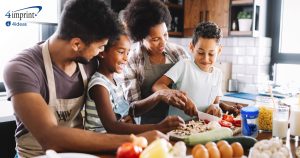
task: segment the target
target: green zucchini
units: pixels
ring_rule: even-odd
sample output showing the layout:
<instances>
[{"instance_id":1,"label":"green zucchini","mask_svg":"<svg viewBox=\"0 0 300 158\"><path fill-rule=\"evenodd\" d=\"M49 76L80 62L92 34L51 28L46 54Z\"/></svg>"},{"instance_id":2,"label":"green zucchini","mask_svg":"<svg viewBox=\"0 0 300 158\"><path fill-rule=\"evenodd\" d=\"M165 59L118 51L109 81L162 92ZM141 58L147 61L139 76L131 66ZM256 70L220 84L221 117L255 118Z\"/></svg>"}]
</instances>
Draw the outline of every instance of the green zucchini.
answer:
<instances>
[{"instance_id":1,"label":"green zucchini","mask_svg":"<svg viewBox=\"0 0 300 158\"><path fill-rule=\"evenodd\" d=\"M226 141L230 144L231 144L235 142L239 142L242 146L244 150L249 150L252 146L253 148L254 144L258 141L254 138L249 136L238 136L234 137L223 138L220 140L224 140ZM216 140L215 142L217 142Z\"/></svg>"},{"instance_id":2,"label":"green zucchini","mask_svg":"<svg viewBox=\"0 0 300 158\"><path fill-rule=\"evenodd\" d=\"M225 138L232 137L233 135L233 133L231 129L225 127L221 127L221 128L214 129L210 131L194 134L189 136L184 139L184 142L188 145L192 146L198 144L204 144L208 142L213 141L219 140Z\"/></svg>"}]
</instances>

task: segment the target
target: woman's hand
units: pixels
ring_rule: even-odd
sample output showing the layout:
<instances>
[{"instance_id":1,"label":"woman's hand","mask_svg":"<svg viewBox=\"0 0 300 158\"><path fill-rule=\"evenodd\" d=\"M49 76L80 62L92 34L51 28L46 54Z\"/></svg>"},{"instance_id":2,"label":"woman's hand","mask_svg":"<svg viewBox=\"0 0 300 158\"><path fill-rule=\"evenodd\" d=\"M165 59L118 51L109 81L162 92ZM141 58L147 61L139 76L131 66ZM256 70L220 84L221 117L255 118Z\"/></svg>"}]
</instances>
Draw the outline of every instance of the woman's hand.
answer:
<instances>
[{"instance_id":1,"label":"woman's hand","mask_svg":"<svg viewBox=\"0 0 300 158\"><path fill-rule=\"evenodd\" d=\"M222 115L222 110L219 106L219 104L211 104L208 108L206 112L206 113L216 116L221 117Z\"/></svg>"},{"instance_id":2,"label":"woman's hand","mask_svg":"<svg viewBox=\"0 0 300 158\"><path fill-rule=\"evenodd\" d=\"M177 116L168 116L156 126L158 126L158 128L157 129L164 133L166 133L172 130L176 129L181 126L184 126L184 121L181 117Z\"/></svg>"},{"instance_id":3,"label":"woman's hand","mask_svg":"<svg viewBox=\"0 0 300 158\"><path fill-rule=\"evenodd\" d=\"M194 104L192 100L188 98L188 100L184 108L183 109L183 110L187 115L192 116L198 116L198 110L196 105Z\"/></svg>"},{"instance_id":4,"label":"woman's hand","mask_svg":"<svg viewBox=\"0 0 300 158\"><path fill-rule=\"evenodd\" d=\"M163 89L159 91L159 95L160 95L162 101L168 104L178 108L180 109L184 109L185 105L187 102L187 98L186 93L183 92L183 91L171 89Z\"/></svg>"}]
</instances>

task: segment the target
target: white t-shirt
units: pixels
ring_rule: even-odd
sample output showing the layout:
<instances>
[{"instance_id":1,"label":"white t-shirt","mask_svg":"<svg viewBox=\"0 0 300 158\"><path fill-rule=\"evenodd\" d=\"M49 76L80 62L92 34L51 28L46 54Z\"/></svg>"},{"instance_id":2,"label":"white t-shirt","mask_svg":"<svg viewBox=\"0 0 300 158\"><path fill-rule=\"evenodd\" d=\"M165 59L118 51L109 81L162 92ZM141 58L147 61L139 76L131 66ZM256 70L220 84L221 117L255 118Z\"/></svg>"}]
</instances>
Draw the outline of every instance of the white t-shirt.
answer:
<instances>
[{"instance_id":1,"label":"white t-shirt","mask_svg":"<svg viewBox=\"0 0 300 158\"><path fill-rule=\"evenodd\" d=\"M174 89L182 90L187 93L188 97L194 102L199 110L205 112L207 109L214 101L217 96L222 96L221 83L222 85L222 71L214 66L212 72L204 72L195 64L193 60L189 60L185 59L178 62L165 74L168 77L173 81L175 85ZM169 115L177 115L181 116L184 120L190 119L190 117L180 110L170 105Z\"/></svg>"}]
</instances>

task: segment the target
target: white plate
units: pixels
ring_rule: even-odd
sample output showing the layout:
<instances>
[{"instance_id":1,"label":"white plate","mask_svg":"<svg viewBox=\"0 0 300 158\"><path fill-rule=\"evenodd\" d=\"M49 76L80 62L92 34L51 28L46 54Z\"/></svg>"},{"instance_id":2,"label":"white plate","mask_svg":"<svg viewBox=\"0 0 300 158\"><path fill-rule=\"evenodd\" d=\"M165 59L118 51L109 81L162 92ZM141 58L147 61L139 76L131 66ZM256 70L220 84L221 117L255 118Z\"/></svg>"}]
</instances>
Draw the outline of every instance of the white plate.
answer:
<instances>
[{"instance_id":1,"label":"white plate","mask_svg":"<svg viewBox=\"0 0 300 158\"><path fill-rule=\"evenodd\" d=\"M61 157L59 158L100 158L98 157L93 155L82 153L59 153L57 154ZM49 158L45 155L36 157L34 158Z\"/></svg>"}]
</instances>

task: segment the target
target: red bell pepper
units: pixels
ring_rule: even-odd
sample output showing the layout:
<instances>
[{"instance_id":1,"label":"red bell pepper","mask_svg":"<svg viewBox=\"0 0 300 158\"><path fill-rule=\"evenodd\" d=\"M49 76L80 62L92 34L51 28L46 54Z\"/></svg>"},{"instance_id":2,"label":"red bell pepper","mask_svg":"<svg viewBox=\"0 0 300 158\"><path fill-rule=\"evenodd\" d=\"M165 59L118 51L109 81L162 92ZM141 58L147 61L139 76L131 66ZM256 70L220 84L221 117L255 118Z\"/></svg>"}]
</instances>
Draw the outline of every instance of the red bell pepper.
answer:
<instances>
[{"instance_id":1,"label":"red bell pepper","mask_svg":"<svg viewBox=\"0 0 300 158\"><path fill-rule=\"evenodd\" d=\"M241 127L241 120L234 120L233 123L233 125L237 127Z\"/></svg>"},{"instance_id":2,"label":"red bell pepper","mask_svg":"<svg viewBox=\"0 0 300 158\"><path fill-rule=\"evenodd\" d=\"M232 123L234 122L234 117L232 115L228 115L224 114L222 117L222 120Z\"/></svg>"}]
</instances>

